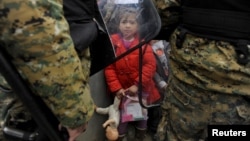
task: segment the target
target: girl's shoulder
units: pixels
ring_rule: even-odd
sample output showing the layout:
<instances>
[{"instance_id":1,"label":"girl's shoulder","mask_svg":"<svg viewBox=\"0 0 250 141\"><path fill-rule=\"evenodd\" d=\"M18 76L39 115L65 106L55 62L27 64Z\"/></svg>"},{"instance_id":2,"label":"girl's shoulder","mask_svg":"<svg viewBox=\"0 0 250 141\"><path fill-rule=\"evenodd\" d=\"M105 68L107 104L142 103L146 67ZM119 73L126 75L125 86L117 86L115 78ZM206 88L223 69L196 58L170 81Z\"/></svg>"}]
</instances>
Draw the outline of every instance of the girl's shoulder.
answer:
<instances>
[{"instance_id":1,"label":"girl's shoulder","mask_svg":"<svg viewBox=\"0 0 250 141\"><path fill-rule=\"evenodd\" d=\"M121 35L117 33L116 34L112 34L111 37L113 39L121 39Z\"/></svg>"}]
</instances>

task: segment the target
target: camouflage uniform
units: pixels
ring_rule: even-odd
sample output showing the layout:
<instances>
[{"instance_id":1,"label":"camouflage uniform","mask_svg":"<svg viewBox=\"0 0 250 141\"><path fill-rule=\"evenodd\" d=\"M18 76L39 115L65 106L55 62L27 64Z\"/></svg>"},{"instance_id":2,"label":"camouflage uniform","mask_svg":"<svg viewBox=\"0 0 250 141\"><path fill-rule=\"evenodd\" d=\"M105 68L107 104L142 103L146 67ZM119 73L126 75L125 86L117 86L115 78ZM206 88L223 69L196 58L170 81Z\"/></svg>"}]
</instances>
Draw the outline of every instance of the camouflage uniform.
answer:
<instances>
[{"instance_id":1,"label":"camouflage uniform","mask_svg":"<svg viewBox=\"0 0 250 141\"><path fill-rule=\"evenodd\" d=\"M90 93L89 82L90 56L88 48L84 51L83 51L79 58L74 48L71 37L69 35L69 27L63 15L62 6L62 0L1 0L0 7L0 41L4 46L13 59L14 64L22 74L23 78L27 79L34 93L42 97L42 98L58 119L64 126L73 128L81 125L89 121L94 111L94 105Z\"/></svg>"},{"instance_id":2,"label":"camouflage uniform","mask_svg":"<svg viewBox=\"0 0 250 141\"><path fill-rule=\"evenodd\" d=\"M200 139L205 140L207 125L212 124L246 124L250 125L250 76L250 70L249 63L245 66L237 63L237 56L235 51L233 45L227 42L211 40L187 34L181 48L177 48L176 41L177 37L180 33L177 29L172 35L170 39L171 48L170 59L170 67L171 69L168 86L162 107L163 112L163 116L158 127L158 134L161 141L165 140L172 141L197 141ZM169 7L176 7L180 6L180 0L154 0L155 3L163 22L163 25L166 26L176 20L179 14L167 11Z\"/></svg>"}]
</instances>

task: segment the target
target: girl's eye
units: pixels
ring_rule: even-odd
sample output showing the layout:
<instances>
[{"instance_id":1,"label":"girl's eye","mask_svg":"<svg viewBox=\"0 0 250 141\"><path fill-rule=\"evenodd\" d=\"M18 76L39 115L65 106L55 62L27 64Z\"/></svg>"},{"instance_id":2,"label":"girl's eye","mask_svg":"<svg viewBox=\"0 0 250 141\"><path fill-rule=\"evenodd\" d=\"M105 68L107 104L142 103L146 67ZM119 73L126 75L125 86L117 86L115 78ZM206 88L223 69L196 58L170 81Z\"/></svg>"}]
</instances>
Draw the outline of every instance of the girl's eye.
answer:
<instances>
[{"instance_id":1,"label":"girl's eye","mask_svg":"<svg viewBox=\"0 0 250 141\"><path fill-rule=\"evenodd\" d=\"M127 24L128 23L132 25L137 23L135 22L137 21L131 20L133 21L126 20L122 20L121 23L123 24Z\"/></svg>"},{"instance_id":2,"label":"girl's eye","mask_svg":"<svg viewBox=\"0 0 250 141\"><path fill-rule=\"evenodd\" d=\"M137 22L131 21L130 20L130 24L135 24Z\"/></svg>"},{"instance_id":3,"label":"girl's eye","mask_svg":"<svg viewBox=\"0 0 250 141\"><path fill-rule=\"evenodd\" d=\"M128 22L126 20L122 20L124 21L122 21L120 22L124 24Z\"/></svg>"}]
</instances>

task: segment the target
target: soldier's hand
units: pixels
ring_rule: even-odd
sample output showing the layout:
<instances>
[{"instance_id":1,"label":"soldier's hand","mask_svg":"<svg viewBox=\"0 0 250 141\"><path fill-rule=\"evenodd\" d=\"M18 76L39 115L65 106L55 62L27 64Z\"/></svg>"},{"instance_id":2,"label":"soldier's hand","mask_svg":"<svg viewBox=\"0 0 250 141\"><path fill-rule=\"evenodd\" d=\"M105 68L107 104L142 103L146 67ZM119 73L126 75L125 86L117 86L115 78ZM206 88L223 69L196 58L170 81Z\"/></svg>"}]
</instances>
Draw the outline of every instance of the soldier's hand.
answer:
<instances>
[{"instance_id":1,"label":"soldier's hand","mask_svg":"<svg viewBox=\"0 0 250 141\"><path fill-rule=\"evenodd\" d=\"M87 124L85 124L83 125L73 129L69 128L67 128L67 129L69 136L69 140L67 141L76 141L76 138L86 130L87 126Z\"/></svg>"},{"instance_id":2,"label":"soldier's hand","mask_svg":"<svg viewBox=\"0 0 250 141\"><path fill-rule=\"evenodd\" d=\"M67 128L69 135L69 141L75 141L78 136L86 130L87 126L87 124L85 124L81 126L73 129Z\"/></svg>"}]
</instances>

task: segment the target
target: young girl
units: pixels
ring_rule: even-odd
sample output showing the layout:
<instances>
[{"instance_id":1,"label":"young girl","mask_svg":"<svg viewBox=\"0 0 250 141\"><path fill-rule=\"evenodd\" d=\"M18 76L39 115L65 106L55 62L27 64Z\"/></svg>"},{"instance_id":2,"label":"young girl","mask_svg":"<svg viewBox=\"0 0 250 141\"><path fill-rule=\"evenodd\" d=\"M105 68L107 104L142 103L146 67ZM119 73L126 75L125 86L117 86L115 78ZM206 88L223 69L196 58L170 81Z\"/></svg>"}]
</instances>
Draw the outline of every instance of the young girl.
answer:
<instances>
[{"instance_id":1,"label":"young girl","mask_svg":"<svg viewBox=\"0 0 250 141\"><path fill-rule=\"evenodd\" d=\"M120 99L124 99L125 93L129 93L132 96L137 96L138 92L139 74L139 49L136 50L125 56L114 63L106 67L104 71L108 87L112 93ZM116 55L118 56L124 53L129 49L133 47L138 44L140 40L139 37L139 26L138 19L139 15L136 9L132 8L125 8L119 12L122 12L118 17L118 28L120 32L115 34L111 35L111 40L115 48ZM152 103L160 99L160 95L157 89L153 80L153 76L156 70L156 61L151 47L148 43L142 47L144 52L142 65L142 91L147 97L147 103ZM147 118L141 120L132 122L135 126L136 130L136 134L135 139L142 141L144 138L146 133L147 125ZM127 131L128 122L124 122L120 121L118 129L119 133L119 137L118 141L121 141L124 137L126 135ZM122 102L120 108L124 107Z\"/></svg>"}]
</instances>

